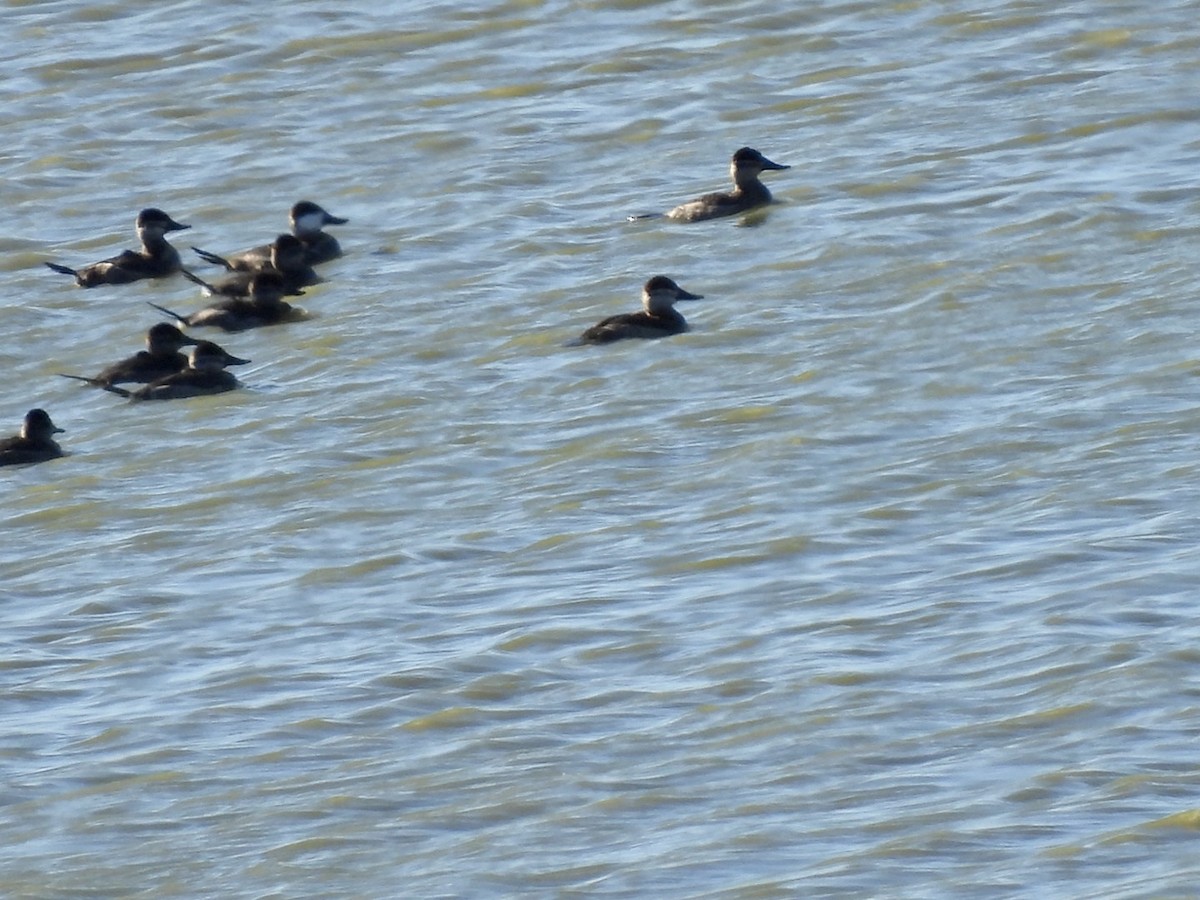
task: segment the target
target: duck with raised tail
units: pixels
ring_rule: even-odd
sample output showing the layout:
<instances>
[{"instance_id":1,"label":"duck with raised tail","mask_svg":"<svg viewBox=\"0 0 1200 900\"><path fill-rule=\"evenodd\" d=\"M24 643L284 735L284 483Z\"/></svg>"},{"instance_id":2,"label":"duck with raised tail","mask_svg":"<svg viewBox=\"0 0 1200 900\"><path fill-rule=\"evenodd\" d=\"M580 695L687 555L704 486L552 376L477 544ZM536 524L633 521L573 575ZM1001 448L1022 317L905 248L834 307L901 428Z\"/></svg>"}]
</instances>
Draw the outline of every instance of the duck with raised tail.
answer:
<instances>
[{"instance_id":1,"label":"duck with raised tail","mask_svg":"<svg viewBox=\"0 0 1200 900\"><path fill-rule=\"evenodd\" d=\"M230 332L278 324L303 319L305 314L282 299L287 294L303 294L302 290L287 291L282 277L278 272L264 271L254 275L249 284L249 297L227 297L209 307L188 315L183 315L153 303L148 304L188 327L217 327Z\"/></svg>"},{"instance_id":2,"label":"duck with raised tail","mask_svg":"<svg viewBox=\"0 0 1200 900\"><path fill-rule=\"evenodd\" d=\"M191 228L176 221L157 207L141 210L136 220L136 228L141 246L139 250L127 250L116 256L89 265L77 270L57 263L45 262L46 266L58 273L71 275L79 286L87 288L103 285L125 284L144 279L165 277L179 271L181 264L178 252L165 238L166 233Z\"/></svg>"}]
</instances>

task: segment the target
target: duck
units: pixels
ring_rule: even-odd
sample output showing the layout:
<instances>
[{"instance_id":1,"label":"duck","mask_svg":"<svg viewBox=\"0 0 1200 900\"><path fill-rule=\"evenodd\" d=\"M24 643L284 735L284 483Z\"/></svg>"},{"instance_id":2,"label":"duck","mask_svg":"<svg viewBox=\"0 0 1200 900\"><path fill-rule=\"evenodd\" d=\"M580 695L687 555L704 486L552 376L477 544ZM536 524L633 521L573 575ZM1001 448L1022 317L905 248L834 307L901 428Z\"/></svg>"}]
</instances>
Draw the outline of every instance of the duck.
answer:
<instances>
[{"instance_id":1,"label":"duck","mask_svg":"<svg viewBox=\"0 0 1200 900\"><path fill-rule=\"evenodd\" d=\"M702 299L702 295L690 293L679 286L674 280L664 275L655 275L644 284L642 293L643 311L634 313L616 315L606 318L584 331L577 342L588 344L604 344L624 339L637 338L660 338L682 333L688 330L687 322L681 314L674 309L674 304L679 301Z\"/></svg>"},{"instance_id":2,"label":"duck","mask_svg":"<svg viewBox=\"0 0 1200 900\"><path fill-rule=\"evenodd\" d=\"M93 377L57 373L63 377L79 380L92 385L102 387L129 382L146 383L180 371L187 366L187 357L179 352L182 347L196 345L197 341L181 332L176 326L166 322L153 325L146 333L146 349L106 367Z\"/></svg>"},{"instance_id":3,"label":"duck","mask_svg":"<svg viewBox=\"0 0 1200 900\"><path fill-rule=\"evenodd\" d=\"M273 325L296 320L303 317L303 312L281 299L287 294L283 278L278 272L264 271L255 274L248 284L248 296L244 298L228 297L209 307L188 315L183 315L153 303L149 305L188 327L215 327L232 332ZM289 294L303 296L303 291L295 290Z\"/></svg>"},{"instance_id":4,"label":"duck","mask_svg":"<svg viewBox=\"0 0 1200 900\"><path fill-rule=\"evenodd\" d=\"M73 276L76 284L85 288L107 285L127 284L144 279L165 277L175 273L182 267L178 252L165 238L165 233L187 229L192 226L177 222L159 208L146 208L139 212L135 225L141 246L139 250L127 250L116 256L76 269L50 262L45 263L52 271Z\"/></svg>"},{"instance_id":5,"label":"duck","mask_svg":"<svg viewBox=\"0 0 1200 900\"><path fill-rule=\"evenodd\" d=\"M740 214L768 204L772 201L770 190L758 179L763 170L787 170L790 166L773 162L756 149L742 146L731 157L730 172L734 187L731 192L717 192L706 194L692 201L677 206L666 213L666 218L681 222L694 222ZM629 216L630 221L655 217L651 215Z\"/></svg>"},{"instance_id":6,"label":"duck","mask_svg":"<svg viewBox=\"0 0 1200 900\"><path fill-rule=\"evenodd\" d=\"M65 430L55 425L46 411L39 408L28 410L24 418L21 430L18 435L0 439L0 466L27 464L41 462L64 456L61 446L52 438L54 434L61 433Z\"/></svg>"},{"instance_id":7,"label":"duck","mask_svg":"<svg viewBox=\"0 0 1200 900\"><path fill-rule=\"evenodd\" d=\"M336 238L322 230L327 225L342 225L348 223L348 219L334 216L314 202L305 200L292 205L289 214L289 222L292 233L305 247L305 262L309 265L319 265L340 257L343 252ZM225 264L233 270L254 272L271 265L271 243L242 251L224 258Z\"/></svg>"},{"instance_id":8,"label":"duck","mask_svg":"<svg viewBox=\"0 0 1200 900\"><path fill-rule=\"evenodd\" d=\"M187 366L182 370L150 382L139 388L132 390L104 384L104 389L134 401L166 400L218 394L230 391L240 386L238 379L231 373L225 370L227 366L248 364L251 360L234 357L216 344L208 341L198 341L190 353Z\"/></svg>"},{"instance_id":9,"label":"duck","mask_svg":"<svg viewBox=\"0 0 1200 900\"><path fill-rule=\"evenodd\" d=\"M189 280L201 286L208 294L235 297L248 297L250 282L257 271L275 271L282 275L288 294L300 294L299 289L321 283L322 279L307 261L305 245L293 234L280 234L270 246L270 264L254 271L237 269L230 260L197 247L191 247L203 260L223 267L231 274L214 284L206 282L185 269L181 273Z\"/></svg>"}]
</instances>

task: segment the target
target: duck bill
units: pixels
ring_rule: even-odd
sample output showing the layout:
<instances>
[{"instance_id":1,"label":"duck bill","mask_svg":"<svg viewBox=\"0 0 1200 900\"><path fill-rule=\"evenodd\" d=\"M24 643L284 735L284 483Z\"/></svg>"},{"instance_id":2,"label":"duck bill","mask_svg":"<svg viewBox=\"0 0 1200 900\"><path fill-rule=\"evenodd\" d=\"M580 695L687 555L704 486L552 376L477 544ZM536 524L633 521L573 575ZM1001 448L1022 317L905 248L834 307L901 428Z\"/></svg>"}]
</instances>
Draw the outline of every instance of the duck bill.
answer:
<instances>
[{"instance_id":1,"label":"duck bill","mask_svg":"<svg viewBox=\"0 0 1200 900\"><path fill-rule=\"evenodd\" d=\"M778 164L764 157L763 158L763 170L785 170L791 168L791 165Z\"/></svg>"},{"instance_id":2,"label":"duck bill","mask_svg":"<svg viewBox=\"0 0 1200 900\"><path fill-rule=\"evenodd\" d=\"M179 223L169 219L163 230L167 232L191 229L191 225Z\"/></svg>"},{"instance_id":3,"label":"duck bill","mask_svg":"<svg viewBox=\"0 0 1200 900\"><path fill-rule=\"evenodd\" d=\"M329 225L344 225L350 221L346 218L336 217L325 212L324 220L324 224Z\"/></svg>"},{"instance_id":4,"label":"duck bill","mask_svg":"<svg viewBox=\"0 0 1200 900\"><path fill-rule=\"evenodd\" d=\"M676 298L678 300L698 300L703 299L703 295L694 294L680 289Z\"/></svg>"},{"instance_id":5,"label":"duck bill","mask_svg":"<svg viewBox=\"0 0 1200 900\"><path fill-rule=\"evenodd\" d=\"M250 364L252 360L235 357L231 355L227 355L224 361L226 366L245 365Z\"/></svg>"}]
</instances>

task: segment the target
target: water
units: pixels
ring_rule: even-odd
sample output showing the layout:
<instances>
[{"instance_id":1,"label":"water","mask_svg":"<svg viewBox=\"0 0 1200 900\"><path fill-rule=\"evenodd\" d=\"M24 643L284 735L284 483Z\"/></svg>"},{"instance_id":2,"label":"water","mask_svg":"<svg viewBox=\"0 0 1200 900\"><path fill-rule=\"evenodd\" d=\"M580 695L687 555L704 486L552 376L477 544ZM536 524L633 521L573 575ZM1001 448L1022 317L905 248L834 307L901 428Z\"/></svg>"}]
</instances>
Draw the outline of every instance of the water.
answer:
<instances>
[{"instance_id":1,"label":"water","mask_svg":"<svg viewBox=\"0 0 1200 900\"><path fill-rule=\"evenodd\" d=\"M230 2L89 3L5 3L6 217L0 229L5 428L39 404L63 427L68 459L4 472L0 592L5 610L0 891L11 897L647 896L682 897L1189 897L1197 884L1197 522L1195 291L1198 3L912 3L536 2L418 5L300 2L270 13ZM151 204L194 226L174 241L224 252L270 239L302 197L352 221L336 231L348 253L303 300L313 321L217 339L251 364L239 393L147 408L53 376L93 370L135 349L155 317L145 301L191 310L201 301L183 279L82 292L40 264L89 262L130 245L135 211ZM730 152L748 143L793 169L766 176L780 203L763 216L686 226L623 220L722 186ZM684 309L694 329L684 337L599 348L563 347L593 321L635 307L640 283L660 271L707 298Z\"/></svg>"}]
</instances>

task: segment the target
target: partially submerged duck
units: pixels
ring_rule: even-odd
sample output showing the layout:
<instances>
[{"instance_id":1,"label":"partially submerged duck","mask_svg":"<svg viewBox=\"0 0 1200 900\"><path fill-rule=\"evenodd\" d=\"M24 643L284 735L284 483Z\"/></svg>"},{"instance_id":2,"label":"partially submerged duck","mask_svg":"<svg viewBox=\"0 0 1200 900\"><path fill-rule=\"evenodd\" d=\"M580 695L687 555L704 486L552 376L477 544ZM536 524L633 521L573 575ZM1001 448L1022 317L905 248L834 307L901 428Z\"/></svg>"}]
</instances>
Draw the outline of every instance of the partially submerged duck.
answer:
<instances>
[{"instance_id":1,"label":"partially submerged duck","mask_svg":"<svg viewBox=\"0 0 1200 900\"><path fill-rule=\"evenodd\" d=\"M256 273L249 282L247 298L226 298L211 306L189 315L182 315L153 303L148 304L189 327L217 327L227 331L239 331L297 320L303 317L303 313L282 299L287 292L283 279L278 272L267 272ZM300 290L291 294L303 294Z\"/></svg>"},{"instance_id":2,"label":"partially submerged duck","mask_svg":"<svg viewBox=\"0 0 1200 900\"><path fill-rule=\"evenodd\" d=\"M234 357L213 342L199 341L191 352L187 367L180 371L151 382L138 389L130 390L109 385L104 386L106 390L134 401L163 400L186 398L223 393L239 387L240 383L235 376L225 370L227 366L248 364L250 360Z\"/></svg>"},{"instance_id":3,"label":"partially submerged duck","mask_svg":"<svg viewBox=\"0 0 1200 900\"><path fill-rule=\"evenodd\" d=\"M191 228L174 220L158 208L146 208L137 215L136 228L141 246L139 250L127 250L117 256L92 264L78 270L50 262L44 263L53 271L73 276L78 285L86 288L110 284L125 284L144 279L165 277L179 271L181 264L178 252L165 238L165 233Z\"/></svg>"},{"instance_id":4,"label":"partially submerged duck","mask_svg":"<svg viewBox=\"0 0 1200 900\"><path fill-rule=\"evenodd\" d=\"M299 201L290 209L289 222L292 233L305 248L305 262L309 265L316 265L341 257L342 251L336 238L322 230L327 225L340 225L348 223L348 219L333 216L316 203L309 201ZM271 265L271 245L267 244L224 257L222 262L233 271L258 271Z\"/></svg>"},{"instance_id":5,"label":"partially submerged duck","mask_svg":"<svg viewBox=\"0 0 1200 900\"><path fill-rule=\"evenodd\" d=\"M187 270L183 270L184 276L205 289L208 294L236 297L248 297L250 283L257 271L274 271L282 276L288 293L298 295L303 292L298 289L317 284L323 281L307 260L307 251L300 239L290 234L280 234L270 246L270 259L267 265L254 271L239 269L228 259L193 246L193 250L205 261L222 266L232 274L213 284L202 280Z\"/></svg>"},{"instance_id":6,"label":"partially submerged duck","mask_svg":"<svg viewBox=\"0 0 1200 900\"><path fill-rule=\"evenodd\" d=\"M730 172L734 187L732 191L710 193L676 207L665 214L667 218L685 223L740 214L770 203L772 199L769 189L758 179L763 170L787 170L790 166L776 163L768 159L756 149L742 146L731 157ZM631 220L653 216L630 216Z\"/></svg>"},{"instance_id":7,"label":"partially submerged duck","mask_svg":"<svg viewBox=\"0 0 1200 900\"><path fill-rule=\"evenodd\" d=\"M45 461L63 456L63 451L57 442L53 439L53 435L65 431L53 423L50 417L42 408L30 409L24 418L21 430L17 436L0 439L0 466L34 463Z\"/></svg>"},{"instance_id":8,"label":"partially submerged duck","mask_svg":"<svg viewBox=\"0 0 1200 900\"><path fill-rule=\"evenodd\" d=\"M648 280L643 287L643 312L615 315L604 319L584 332L579 339L579 343L601 344L629 338L660 338L685 332L689 328L683 316L673 308L677 301L702 299L702 295L693 294L681 288L670 277L659 275Z\"/></svg>"}]
</instances>

